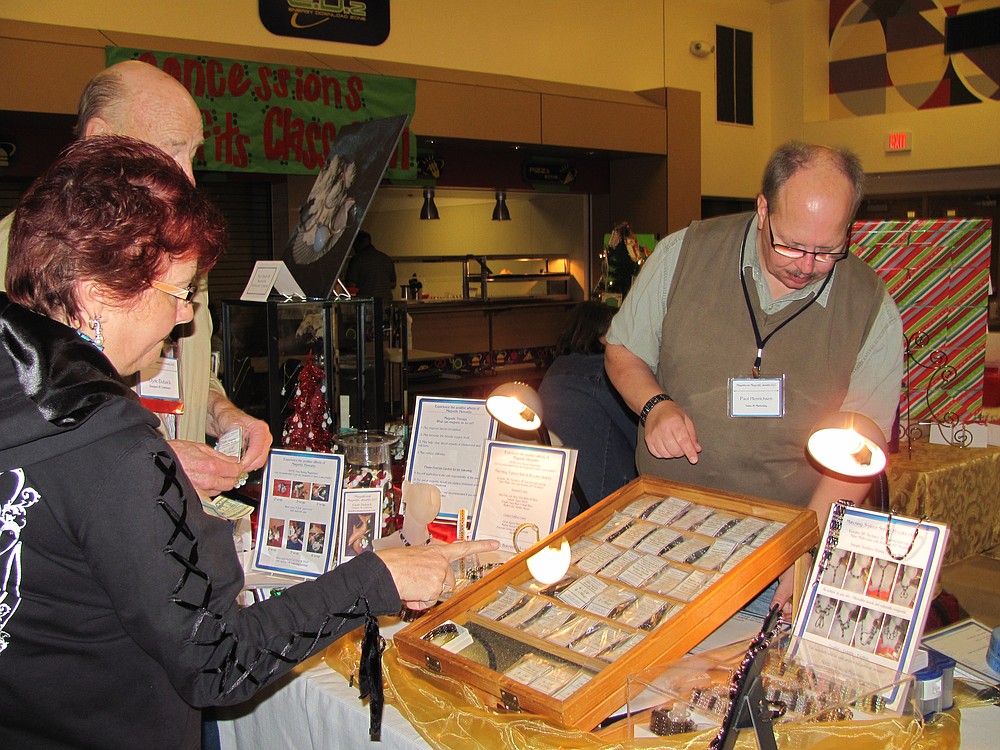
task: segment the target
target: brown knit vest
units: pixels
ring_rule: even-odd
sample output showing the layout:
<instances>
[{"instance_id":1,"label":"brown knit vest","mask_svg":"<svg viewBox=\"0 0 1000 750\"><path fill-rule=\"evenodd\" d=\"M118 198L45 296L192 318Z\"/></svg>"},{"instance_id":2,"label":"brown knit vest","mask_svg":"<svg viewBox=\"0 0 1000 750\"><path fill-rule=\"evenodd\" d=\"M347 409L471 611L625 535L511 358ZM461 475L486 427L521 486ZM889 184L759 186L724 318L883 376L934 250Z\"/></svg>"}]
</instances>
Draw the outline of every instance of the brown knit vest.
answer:
<instances>
[{"instance_id":1,"label":"brown knit vest","mask_svg":"<svg viewBox=\"0 0 1000 750\"><path fill-rule=\"evenodd\" d=\"M785 416L778 418L734 418L728 416L729 377L749 377L756 354L755 339L738 273L740 253L746 232L756 232L753 213L692 223L685 235L663 322L658 377L661 387L691 416L702 450L697 464L691 466L685 458L657 459L647 452L641 429L636 453L638 471L680 481L805 506L821 476L807 462L804 445L812 427L822 416L841 409L857 356L878 312L884 291L876 273L853 255L837 264L826 307L816 302L772 337L764 349L761 377L785 376ZM762 313L750 270L745 271L747 286L762 338L805 306L811 298L793 303L772 317ZM747 236L745 258L756 249Z\"/></svg>"}]
</instances>

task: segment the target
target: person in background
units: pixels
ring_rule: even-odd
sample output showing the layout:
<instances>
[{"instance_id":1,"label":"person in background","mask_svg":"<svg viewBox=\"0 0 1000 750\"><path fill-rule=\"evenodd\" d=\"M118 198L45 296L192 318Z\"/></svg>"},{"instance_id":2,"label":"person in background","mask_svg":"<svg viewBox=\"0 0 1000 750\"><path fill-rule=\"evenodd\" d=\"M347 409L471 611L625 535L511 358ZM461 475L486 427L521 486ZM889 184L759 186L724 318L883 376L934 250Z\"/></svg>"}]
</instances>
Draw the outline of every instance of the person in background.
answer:
<instances>
[{"instance_id":1,"label":"person in background","mask_svg":"<svg viewBox=\"0 0 1000 750\"><path fill-rule=\"evenodd\" d=\"M0 597L0 748L199 749L202 739L199 707L239 703L371 616L396 613L402 604L427 608L454 582L451 561L497 548L485 541L366 552L311 581L286 588L282 595L241 609L236 602L244 580L228 521L207 516L172 447L157 430L159 422L123 380L158 357L163 340L176 325L191 321L193 291L224 250L225 233L221 217L170 157L148 143L118 136L98 136L74 142L21 198L12 227L6 294L0 293L0 519L2 526Z\"/></svg>"},{"instance_id":2,"label":"person in background","mask_svg":"<svg viewBox=\"0 0 1000 750\"><path fill-rule=\"evenodd\" d=\"M372 243L371 236L368 232L360 230L353 243L353 255L345 273L345 282L357 288L357 296L382 300L384 306L392 301L392 295L396 285L395 267L391 258L376 248Z\"/></svg>"},{"instance_id":3,"label":"person in background","mask_svg":"<svg viewBox=\"0 0 1000 750\"><path fill-rule=\"evenodd\" d=\"M604 338L616 310L599 301L590 299L571 309L557 343L555 359L547 371L539 388L546 425L566 446L578 449L576 477L588 502L594 504L636 477L635 454L638 419L611 385L604 369ZM572 518L581 511L575 495L571 502L568 518Z\"/></svg>"},{"instance_id":4,"label":"person in background","mask_svg":"<svg viewBox=\"0 0 1000 750\"><path fill-rule=\"evenodd\" d=\"M838 498L861 502L869 491L868 483L849 483L821 473L807 459L804 446L812 428L820 418L837 411L857 411L873 419L889 437L899 401L903 369L903 338L900 314L875 271L849 252L851 223L863 196L864 172L854 154L815 145L789 143L777 149L768 162L755 212L697 222L659 242L609 328L605 364L611 381L641 421L636 460L640 473L809 507L817 513L821 528ZM766 388L762 416L731 416L729 403L738 393ZM793 590L790 570L761 599L787 607Z\"/></svg>"},{"instance_id":5,"label":"person in background","mask_svg":"<svg viewBox=\"0 0 1000 750\"><path fill-rule=\"evenodd\" d=\"M265 465L272 440L267 424L246 414L230 401L211 369L212 322L210 317L206 277L201 275L193 304L193 319L184 323L175 335L180 355L179 366L185 413L176 417L176 428L162 427L191 481L204 495L214 496L246 479L246 474ZM125 61L101 71L86 86L81 96L74 134L78 139L110 134L126 135L157 146L176 162L190 182L194 185L193 162L203 140L203 120L197 105L182 85L170 75L145 62ZM245 447L242 460L226 456L205 444L206 436L219 437L235 427L243 428ZM0 285L7 262L8 236L13 219L12 213L0 223Z\"/></svg>"}]
</instances>

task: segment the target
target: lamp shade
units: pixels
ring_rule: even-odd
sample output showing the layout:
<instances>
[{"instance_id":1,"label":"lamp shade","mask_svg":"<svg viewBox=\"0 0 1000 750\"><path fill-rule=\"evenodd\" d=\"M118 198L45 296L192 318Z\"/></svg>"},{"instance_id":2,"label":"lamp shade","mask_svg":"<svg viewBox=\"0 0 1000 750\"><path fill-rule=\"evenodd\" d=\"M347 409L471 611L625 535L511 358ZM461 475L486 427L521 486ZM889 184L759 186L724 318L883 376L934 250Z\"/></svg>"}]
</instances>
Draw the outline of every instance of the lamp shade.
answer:
<instances>
[{"instance_id":1,"label":"lamp shade","mask_svg":"<svg viewBox=\"0 0 1000 750\"><path fill-rule=\"evenodd\" d=\"M420 215L420 220L439 220L439 215L438 210L434 202L434 191L431 189L425 189L423 192L423 203Z\"/></svg>"},{"instance_id":2,"label":"lamp shade","mask_svg":"<svg viewBox=\"0 0 1000 750\"><path fill-rule=\"evenodd\" d=\"M492 221L509 221L511 218L506 202L506 191L498 191L495 193L496 201L492 217Z\"/></svg>"},{"instance_id":3,"label":"lamp shade","mask_svg":"<svg viewBox=\"0 0 1000 750\"><path fill-rule=\"evenodd\" d=\"M508 427L519 430L539 430L542 426L542 405L540 396L532 387L522 382L516 381L499 385L486 400L486 408L490 415Z\"/></svg>"},{"instance_id":4,"label":"lamp shade","mask_svg":"<svg viewBox=\"0 0 1000 750\"><path fill-rule=\"evenodd\" d=\"M832 472L848 477L857 478L873 477L884 471L887 461L887 443L879 426L870 418L855 412L839 412L823 419L815 425L807 442L808 453L818 464Z\"/></svg>"}]
</instances>

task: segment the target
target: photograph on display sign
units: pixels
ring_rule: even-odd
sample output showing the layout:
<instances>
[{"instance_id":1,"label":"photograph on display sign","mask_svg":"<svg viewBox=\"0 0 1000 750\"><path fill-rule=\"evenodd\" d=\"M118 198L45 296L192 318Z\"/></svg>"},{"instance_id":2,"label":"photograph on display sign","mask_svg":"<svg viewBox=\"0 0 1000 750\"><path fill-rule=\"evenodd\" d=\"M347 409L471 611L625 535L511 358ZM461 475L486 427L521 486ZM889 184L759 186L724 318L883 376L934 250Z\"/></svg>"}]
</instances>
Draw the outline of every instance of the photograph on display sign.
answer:
<instances>
[{"instance_id":1,"label":"photograph on display sign","mask_svg":"<svg viewBox=\"0 0 1000 750\"><path fill-rule=\"evenodd\" d=\"M948 538L948 527L922 519L914 519L838 503L832 509L821 545L793 629L793 634L804 641L830 647L834 653L851 654L882 668L890 668L902 673L910 671L926 621ZM904 698L903 692L895 689L883 697L889 710L897 710Z\"/></svg>"},{"instance_id":2,"label":"photograph on display sign","mask_svg":"<svg viewBox=\"0 0 1000 750\"><path fill-rule=\"evenodd\" d=\"M368 122L348 125L339 130L335 141L307 199L300 209L299 219L286 248L283 260L294 278L310 298L335 297L334 288L344 268L355 237L405 125L405 115Z\"/></svg>"},{"instance_id":3,"label":"photograph on display sign","mask_svg":"<svg viewBox=\"0 0 1000 750\"><path fill-rule=\"evenodd\" d=\"M271 451L264 478L253 566L256 571L315 578L337 565L335 543L341 513L339 489L343 479L343 456L337 455L275 449Z\"/></svg>"},{"instance_id":4,"label":"photograph on display sign","mask_svg":"<svg viewBox=\"0 0 1000 750\"><path fill-rule=\"evenodd\" d=\"M343 493L343 505L339 535L340 543L337 558L339 564L372 549L375 541L381 537L382 526L380 521L383 496L382 488L372 489L345 489Z\"/></svg>"}]
</instances>

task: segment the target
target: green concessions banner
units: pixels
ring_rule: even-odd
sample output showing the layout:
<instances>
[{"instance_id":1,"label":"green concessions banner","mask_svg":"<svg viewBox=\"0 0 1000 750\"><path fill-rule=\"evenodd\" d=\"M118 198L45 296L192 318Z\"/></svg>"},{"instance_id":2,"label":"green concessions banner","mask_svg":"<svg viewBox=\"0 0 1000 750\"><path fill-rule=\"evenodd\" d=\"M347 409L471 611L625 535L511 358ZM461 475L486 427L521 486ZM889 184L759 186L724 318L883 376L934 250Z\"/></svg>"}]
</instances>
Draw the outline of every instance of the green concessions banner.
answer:
<instances>
[{"instance_id":1,"label":"green concessions banner","mask_svg":"<svg viewBox=\"0 0 1000 750\"><path fill-rule=\"evenodd\" d=\"M203 112L205 143L194 163L196 170L312 174L321 168L339 129L347 124L400 115L413 116L416 98L416 81L409 79L297 67L115 47L106 47L107 65L127 60L140 60L154 65L176 78L185 86ZM416 137L405 127L384 176L391 179L413 179L416 175Z\"/></svg>"}]
</instances>

